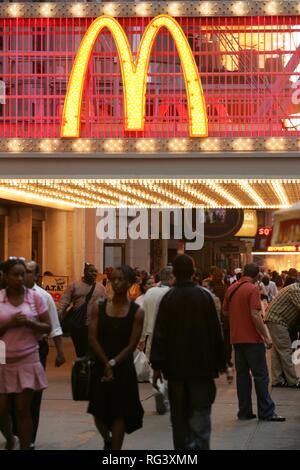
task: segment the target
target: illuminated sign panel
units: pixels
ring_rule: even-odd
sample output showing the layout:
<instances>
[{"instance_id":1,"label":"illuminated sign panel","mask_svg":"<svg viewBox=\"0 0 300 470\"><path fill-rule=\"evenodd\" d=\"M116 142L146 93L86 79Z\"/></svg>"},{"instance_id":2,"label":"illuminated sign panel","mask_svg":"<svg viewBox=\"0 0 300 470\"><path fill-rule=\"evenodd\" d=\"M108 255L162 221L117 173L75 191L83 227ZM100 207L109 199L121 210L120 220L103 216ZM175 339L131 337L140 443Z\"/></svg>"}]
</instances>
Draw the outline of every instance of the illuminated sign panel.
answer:
<instances>
[{"instance_id":1,"label":"illuminated sign panel","mask_svg":"<svg viewBox=\"0 0 300 470\"><path fill-rule=\"evenodd\" d=\"M121 67L124 95L125 119L125 129L129 131L140 131L144 130L145 97L150 56L155 38L162 27L167 28L176 44L183 70L188 101L189 123L190 137L204 137L208 136L206 109L202 88L195 60L187 39L176 20L167 15L160 15L153 19L147 27L142 37L138 51L136 61L134 61L128 40L125 32L117 20L109 16L103 16L96 19L88 29L79 47L72 70L64 106L61 137L80 137L80 119L83 90L89 62L95 42L104 27L108 28L112 34L117 47Z\"/></svg>"},{"instance_id":2,"label":"illuminated sign panel","mask_svg":"<svg viewBox=\"0 0 300 470\"><path fill-rule=\"evenodd\" d=\"M269 246L267 249L268 252L276 253L277 252L283 252L281 253L290 252L300 252L300 246L296 246L290 245L292 246Z\"/></svg>"},{"instance_id":3,"label":"illuminated sign panel","mask_svg":"<svg viewBox=\"0 0 300 470\"><path fill-rule=\"evenodd\" d=\"M253 237L256 235L257 231L257 215L255 210L249 210L245 209L244 212L244 219L243 224L240 229L235 235L237 237Z\"/></svg>"},{"instance_id":4,"label":"illuminated sign panel","mask_svg":"<svg viewBox=\"0 0 300 470\"><path fill-rule=\"evenodd\" d=\"M154 18L134 16L115 19L111 17L41 18L0 18L0 80L4 83L5 100L0 100L0 138L58 138L62 136L79 136L84 139L122 139L127 138L168 139L207 135L207 128L210 137L246 138L266 137L266 145L273 146L272 137L283 151L285 143L276 137L300 137L300 71L298 66L300 53L300 16L179 17L173 18L167 15L160 15Z\"/></svg>"},{"instance_id":5,"label":"illuminated sign panel","mask_svg":"<svg viewBox=\"0 0 300 470\"><path fill-rule=\"evenodd\" d=\"M279 221L279 228L275 232L275 234L272 240L273 245L288 245L286 244L294 245L300 243L300 218L299 217L295 218L291 218L284 220Z\"/></svg>"},{"instance_id":6,"label":"illuminated sign panel","mask_svg":"<svg viewBox=\"0 0 300 470\"><path fill-rule=\"evenodd\" d=\"M263 237L269 237L272 233L272 227L260 227L257 232L258 236Z\"/></svg>"}]
</instances>

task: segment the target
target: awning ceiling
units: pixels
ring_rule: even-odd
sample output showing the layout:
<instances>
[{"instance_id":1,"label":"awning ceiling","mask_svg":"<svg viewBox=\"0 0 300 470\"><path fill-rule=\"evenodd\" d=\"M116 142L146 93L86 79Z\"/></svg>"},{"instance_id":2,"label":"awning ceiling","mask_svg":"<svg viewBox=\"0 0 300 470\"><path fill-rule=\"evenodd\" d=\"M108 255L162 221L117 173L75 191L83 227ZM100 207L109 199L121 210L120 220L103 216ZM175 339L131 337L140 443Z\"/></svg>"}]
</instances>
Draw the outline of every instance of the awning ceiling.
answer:
<instances>
[{"instance_id":1,"label":"awning ceiling","mask_svg":"<svg viewBox=\"0 0 300 470\"><path fill-rule=\"evenodd\" d=\"M84 207L191 207L262 208L285 209L300 200L300 180L294 179L285 180L273 179L250 180L244 179L122 179L27 179L1 179L0 184L0 198L23 202L61 208Z\"/></svg>"}]
</instances>

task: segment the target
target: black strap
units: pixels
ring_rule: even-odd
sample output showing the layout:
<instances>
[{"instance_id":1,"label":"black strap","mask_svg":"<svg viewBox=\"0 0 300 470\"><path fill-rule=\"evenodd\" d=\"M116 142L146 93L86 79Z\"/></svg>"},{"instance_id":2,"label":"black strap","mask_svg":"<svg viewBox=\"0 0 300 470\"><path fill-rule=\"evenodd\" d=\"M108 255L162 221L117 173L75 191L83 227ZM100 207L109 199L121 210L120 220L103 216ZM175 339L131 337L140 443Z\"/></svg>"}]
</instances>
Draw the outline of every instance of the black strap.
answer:
<instances>
[{"instance_id":1,"label":"black strap","mask_svg":"<svg viewBox=\"0 0 300 470\"><path fill-rule=\"evenodd\" d=\"M85 299L85 303L88 304L91 299L92 296L96 286L96 283L94 283L91 288L89 292L86 296Z\"/></svg>"},{"instance_id":2,"label":"black strap","mask_svg":"<svg viewBox=\"0 0 300 470\"><path fill-rule=\"evenodd\" d=\"M244 281L242 282L232 291L228 297L228 302L230 302L231 301L233 296L240 287L244 284L250 282L248 281Z\"/></svg>"}]
</instances>

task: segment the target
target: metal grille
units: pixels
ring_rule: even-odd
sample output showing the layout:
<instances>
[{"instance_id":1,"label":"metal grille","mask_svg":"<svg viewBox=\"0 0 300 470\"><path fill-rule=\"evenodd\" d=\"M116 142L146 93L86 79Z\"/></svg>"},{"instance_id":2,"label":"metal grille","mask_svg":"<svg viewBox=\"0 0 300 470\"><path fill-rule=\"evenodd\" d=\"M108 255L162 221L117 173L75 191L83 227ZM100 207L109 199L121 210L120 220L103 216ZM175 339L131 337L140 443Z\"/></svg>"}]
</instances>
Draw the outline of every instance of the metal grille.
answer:
<instances>
[{"instance_id":1,"label":"metal grille","mask_svg":"<svg viewBox=\"0 0 300 470\"><path fill-rule=\"evenodd\" d=\"M300 45L300 17L286 16L261 17L217 17L207 18L191 17L177 18L188 39L198 67L205 95L209 122L209 136L224 137L292 136L300 132L300 67L299 63ZM0 97L0 137L40 138L47 137L59 137L62 111L68 80L74 58L82 37L94 18L14 18L0 20L0 77L3 81L5 90ZM146 102L145 128L143 132L124 132L124 119L122 79L116 46L109 31L105 29L99 36L90 61L81 114L81 137L98 138L123 137L148 137L157 138L188 137L188 113L183 74L176 48L168 31L164 27L159 33L153 47L148 75ZM135 56L142 35L151 18L128 17L118 19L126 32Z\"/></svg>"}]
</instances>

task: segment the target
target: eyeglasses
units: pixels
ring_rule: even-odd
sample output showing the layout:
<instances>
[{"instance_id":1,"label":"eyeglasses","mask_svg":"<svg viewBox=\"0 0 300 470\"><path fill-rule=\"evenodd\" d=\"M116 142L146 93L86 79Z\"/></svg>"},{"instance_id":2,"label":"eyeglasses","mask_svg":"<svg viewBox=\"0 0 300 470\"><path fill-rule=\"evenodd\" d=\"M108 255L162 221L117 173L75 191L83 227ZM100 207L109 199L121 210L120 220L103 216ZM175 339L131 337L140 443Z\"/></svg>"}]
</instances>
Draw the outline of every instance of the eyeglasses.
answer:
<instances>
[{"instance_id":1,"label":"eyeglasses","mask_svg":"<svg viewBox=\"0 0 300 470\"><path fill-rule=\"evenodd\" d=\"M7 260L19 260L25 262L26 259L23 257L11 256L7 258L9 259Z\"/></svg>"}]
</instances>

